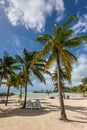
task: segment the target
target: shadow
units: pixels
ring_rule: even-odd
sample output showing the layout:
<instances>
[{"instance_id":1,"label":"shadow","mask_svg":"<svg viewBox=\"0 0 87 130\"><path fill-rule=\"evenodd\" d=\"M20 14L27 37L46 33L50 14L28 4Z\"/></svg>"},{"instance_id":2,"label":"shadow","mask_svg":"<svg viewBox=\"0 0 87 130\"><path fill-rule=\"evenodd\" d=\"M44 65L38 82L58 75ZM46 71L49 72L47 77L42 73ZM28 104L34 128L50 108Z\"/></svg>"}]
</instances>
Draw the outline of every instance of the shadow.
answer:
<instances>
[{"instance_id":1,"label":"shadow","mask_svg":"<svg viewBox=\"0 0 87 130\"><path fill-rule=\"evenodd\" d=\"M10 117L15 116L36 116L40 115L47 114L52 111L46 108L43 108L38 110L24 109L20 108L10 109L11 108L4 110L0 109L0 118Z\"/></svg>"},{"instance_id":2,"label":"shadow","mask_svg":"<svg viewBox=\"0 0 87 130\"><path fill-rule=\"evenodd\" d=\"M74 122L83 123L87 123L87 107L83 107L79 106L77 107L73 106L75 107L71 106L65 105L65 109L69 111L77 112L81 115L83 116L75 116L75 115L74 113L74 118L77 118L74 120L70 120L68 121Z\"/></svg>"},{"instance_id":3,"label":"shadow","mask_svg":"<svg viewBox=\"0 0 87 130\"><path fill-rule=\"evenodd\" d=\"M19 106L17 107L12 109L11 107L12 105L10 106L9 102L7 108L5 105L5 109L1 109L0 107L0 118L10 117L15 116L36 116L40 115L47 114L53 111L58 111L59 110L58 106L53 105L48 102L41 101L43 102L41 102L42 108L37 110L35 109L25 109L27 108L23 109L22 107L22 102L20 102L21 105L18 105L18 101L17 104L13 105L16 106Z\"/></svg>"},{"instance_id":4,"label":"shadow","mask_svg":"<svg viewBox=\"0 0 87 130\"><path fill-rule=\"evenodd\" d=\"M87 121L83 121L77 120L69 120L67 121L72 122L83 123L87 123Z\"/></svg>"},{"instance_id":5,"label":"shadow","mask_svg":"<svg viewBox=\"0 0 87 130\"><path fill-rule=\"evenodd\" d=\"M87 115L87 107L80 107L82 106L74 107L76 106L72 107L74 106L65 105L65 109L71 111L77 112L85 115L86 117Z\"/></svg>"},{"instance_id":6,"label":"shadow","mask_svg":"<svg viewBox=\"0 0 87 130\"><path fill-rule=\"evenodd\" d=\"M45 102L45 100L41 100L41 104L42 108L38 110L32 109L33 110L29 109L23 109L21 108L23 103L23 101L20 102L16 101L15 100L15 104L11 104L9 102L7 108L6 106L4 107L5 109L0 108L0 118L3 118L17 116L27 116L25 117L30 116L36 116L41 115L48 114L54 111L55 112L59 111L60 109L61 108L57 105L54 105L50 102ZM77 107L73 106L75 107L69 105L65 105L65 109L69 111L78 112L80 115L76 117L75 115L72 116L76 119L74 120L67 120L70 122L87 123L87 107L83 107L79 106ZM18 106L17 107L12 109L12 105L14 106ZM12 102L14 103L14 101Z\"/></svg>"}]
</instances>

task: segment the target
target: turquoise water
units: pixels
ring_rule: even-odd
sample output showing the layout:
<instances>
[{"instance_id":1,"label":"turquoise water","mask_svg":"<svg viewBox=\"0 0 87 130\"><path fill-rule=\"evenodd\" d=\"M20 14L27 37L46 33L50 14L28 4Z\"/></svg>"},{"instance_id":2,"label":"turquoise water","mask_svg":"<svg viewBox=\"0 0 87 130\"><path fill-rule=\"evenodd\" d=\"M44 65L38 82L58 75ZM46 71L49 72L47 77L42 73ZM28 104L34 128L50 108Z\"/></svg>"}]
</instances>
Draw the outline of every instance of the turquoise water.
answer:
<instances>
[{"instance_id":1,"label":"turquoise water","mask_svg":"<svg viewBox=\"0 0 87 130\"><path fill-rule=\"evenodd\" d=\"M48 94L44 93L38 93L28 92L27 95L28 98L45 98L49 95ZM71 93L65 93L65 96L74 97L81 97L81 94ZM14 92L18 97L19 91L20 90L14 89L11 88L10 92ZM58 97L58 93L51 93L50 92L49 97ZM5 89L1 89L0 87L0 92L7 92L7 91L6 87ZM24 90L23 89L23 91L24 91ZM24 95L24 94L23 93L23 95Z\"/></svg>"},{"instance_id":2,"label":"turquoise water","mask_svg":"<svg viewBox=\"0 0 87 130\"><path fill-rule=\"evenodd\" d=\"M49 95L48 94L44 93L38 93L28 92L27 94L28 98L45 98ZM65 96L76 97L81 97L81 94L71 93L65 93ZM49 97L56 97L54 98L58 97L58 93L51 93L50 92Z\"/></svg>"}]
</instances>

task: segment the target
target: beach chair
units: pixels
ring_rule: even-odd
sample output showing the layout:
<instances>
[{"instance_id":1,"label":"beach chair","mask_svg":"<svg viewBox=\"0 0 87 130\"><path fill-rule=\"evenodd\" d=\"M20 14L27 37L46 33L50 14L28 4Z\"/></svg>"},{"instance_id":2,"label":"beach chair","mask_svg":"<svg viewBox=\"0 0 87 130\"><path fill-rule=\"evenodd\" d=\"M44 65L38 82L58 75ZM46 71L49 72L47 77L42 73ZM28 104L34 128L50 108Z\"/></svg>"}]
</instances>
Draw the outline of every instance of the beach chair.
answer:
<instances>
[{"instance_id":1,"label":"beach chair","mask_svg":"<svg viewBox=\"0 0 87 130\"><path fill-rule=\"evenodd\" d=\"M33 102L30 100L29 100L26 105L26 108L33 109Z\"/></svg>"},{"instance_id":2,"label":"beach chair","mask_svg":"<svg viewBox=\"0 0 87 130\"><path fill-rule=\"evenodd\" d=\"M41 105L39 99L37 99L34 103L34 109L41 109Z\"/></svg>"},{"instance_id":3,"label":"beach chair","mask_svg":"<svg viewBox=\"0 0 87 130\"><path fill-rule=\"evenodd\" d=\"M5 102L5 96L0 96L0 102L3 103Z\"/></svg>"}]
</instances>

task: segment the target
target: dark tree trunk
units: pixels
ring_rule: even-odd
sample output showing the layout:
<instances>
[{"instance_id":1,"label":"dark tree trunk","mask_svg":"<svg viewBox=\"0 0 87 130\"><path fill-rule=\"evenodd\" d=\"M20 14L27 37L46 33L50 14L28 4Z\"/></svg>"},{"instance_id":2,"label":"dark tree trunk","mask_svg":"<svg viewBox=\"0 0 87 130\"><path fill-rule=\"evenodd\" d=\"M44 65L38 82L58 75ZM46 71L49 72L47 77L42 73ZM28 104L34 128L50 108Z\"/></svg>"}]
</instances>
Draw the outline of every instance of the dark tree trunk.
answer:
<instances>
[{"instance_id":1,"label":"dark tree trunk","mask_svg":"<svg viewBox=\"0 0 87 130\"><path fill-rule=\"evenodd\" d=\"M5 105L7 106L8 102L8 98L10 90L10 86L8 86L7 94L6 99Z\"/></svg>"},{"instance_id":2,"label":"dark tree trunk","mask_svg":"<svg viewBox=\"0 0 87 130\"><path fill-rule=\"evenodd\" d=\"M26 106L27 94L27 81L26 83L25 90L25 94L23 107L24 109Z\"/></svg>"},{"instance_id":3,"label":"dark tree trunk","mask_svg":"<svg viewBox=\"0 0 87 130\"><path fill-rule=\"evenodd\" d=\"M59 93L59 100L60 100L60 111L61 111L61 117L60 118L61 120L67 120L66 113L65 113L64 100L63 100L63 95L62 95L61 77L60 77L60 63L59 63L59 56L57 55L57 82L58 82L58 93ZM58 54L58 53L57 53Z\"/></svg>"}]
</instances>

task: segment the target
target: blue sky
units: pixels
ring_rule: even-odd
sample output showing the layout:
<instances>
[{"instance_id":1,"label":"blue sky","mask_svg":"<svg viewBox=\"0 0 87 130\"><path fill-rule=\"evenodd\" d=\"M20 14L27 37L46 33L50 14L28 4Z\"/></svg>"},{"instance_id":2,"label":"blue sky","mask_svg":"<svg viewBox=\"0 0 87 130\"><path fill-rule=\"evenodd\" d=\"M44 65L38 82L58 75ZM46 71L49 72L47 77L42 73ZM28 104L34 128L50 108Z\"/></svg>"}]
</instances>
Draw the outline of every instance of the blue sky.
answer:
<instances>
[{"instance_id":1,"label":"blue sky","mask_svg":"<svg viewBox=\"0 0 87 130\"><path fill-rule=\"evenodd\" d=\"M52 27L55 23L59 25L61 25L66 18L71 15L77 15L77 19L73 25L71 27L74 31L75 32L74 36L81 35L86 35L87 33L87 1L85 0L0 0L0 57L2 57L4 53L4 51L8 51L9 55L13 55L17 54L22 55L22 51L24 47L25 48L30 51L39 50L43 47L39 43L35 43L35 38L40 35L46 33L52 33ZM80 80L85 76L87 76L87 45L85 42L79 49L75 49L75 52L72 48L71 50L78 58L78 63L73 65L72 78L72 86L74 86L80 84ZM45 86L39 82L36 78L32 81L35 85L33 88L43 89L43 87L46 89L52 88L53 85L48 75L47 77L46 75L47 85ZM51 72L53 70L54 66L51 68Z\"/></svg>"}]
</instances>

